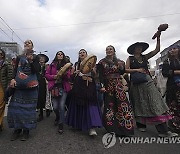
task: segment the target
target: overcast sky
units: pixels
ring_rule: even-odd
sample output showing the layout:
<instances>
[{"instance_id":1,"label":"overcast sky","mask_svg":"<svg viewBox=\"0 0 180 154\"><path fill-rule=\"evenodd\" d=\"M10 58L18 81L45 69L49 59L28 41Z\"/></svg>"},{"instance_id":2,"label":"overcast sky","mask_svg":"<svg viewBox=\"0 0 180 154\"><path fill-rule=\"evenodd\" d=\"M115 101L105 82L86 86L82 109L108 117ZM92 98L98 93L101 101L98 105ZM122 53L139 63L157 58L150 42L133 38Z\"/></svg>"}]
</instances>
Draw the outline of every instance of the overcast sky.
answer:
<instances>
[{"instance_id":1,"label":"overcast sky","mask_svg":"<svg viewBox=\"0 0 180 154\"><path fill-rule=\"evenodd\" d=\"M125 61L129 55L128 55L127 50L128 46L138 41L144 41L150 44L150 48L144 53L147 53L155 48L156 41L151 39L160 24L167 23L169 24L169 28L161 34L161 51L167 47L180 39L180 0L110 0L0 0L0 16L15 32L12 36L12 32L7 28L0 18L0 41L11 41L13 40L23 46L23 41L30 38L34 43L34 50L38 52L49 51L46 53L52 61L57 51L62 50L65 54L70 56L73 63L77 61L78 51L82 48L86 49L90 53L97 55L98 59L99 60L105 56L105 47L112 44L116 50L117 57ZM149 61L153 66L155 63L155 59L161 55L159 54Z\"/></svg>"}]
</instances>

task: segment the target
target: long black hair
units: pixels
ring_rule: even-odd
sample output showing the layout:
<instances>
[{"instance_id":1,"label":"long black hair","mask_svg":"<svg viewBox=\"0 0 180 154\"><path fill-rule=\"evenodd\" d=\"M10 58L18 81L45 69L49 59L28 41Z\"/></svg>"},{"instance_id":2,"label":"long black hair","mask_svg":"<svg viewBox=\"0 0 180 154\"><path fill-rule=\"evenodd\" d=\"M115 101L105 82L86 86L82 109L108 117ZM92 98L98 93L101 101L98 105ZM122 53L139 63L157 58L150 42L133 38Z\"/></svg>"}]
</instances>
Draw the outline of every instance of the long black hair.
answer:
<instances>
[{"instance_id":1,"label":"long black hair","mask_svg":"<svg viewBox=\"0 0 180 154\"><path fill-rule=\"evenodd\" d=\"M81 60L79 56L78 59L78 60L75 64L75 69L79 69L80 67ZM88 52L84 49L80 49L78 53L78 55L81 51L85 51L86 55L87 53Z\"/></svg>"},{"instance_id":2,"label":"long black hair","mask_svg":"<svg viewBox=\"0 0 180 154\"><path fill-rule=\"evenodd\" d=\"M108 47L112 47L114 51L113 60L114 64L117 64L118 60L116 55L116 51L114 46L110 45L109 45L106 47L106 51ZM105 58L107 59L107 55Z\"/></svg>"},{"instance_id":3,"label":"long black hair","mask_svg":"<svg viewBox=\"0 0 180 154\"><path fill-rule=\"evenodd\" d=\"M55 56L55 57L52 62L53 64L54 62L57 66L57 70L58 70L62 67L67 63L67 60L65 55L63 51L58 51ZM60 52L61 53L63 54L63 58L59 64L59 62L57 56Z\"/></svg>"}]
</instances>

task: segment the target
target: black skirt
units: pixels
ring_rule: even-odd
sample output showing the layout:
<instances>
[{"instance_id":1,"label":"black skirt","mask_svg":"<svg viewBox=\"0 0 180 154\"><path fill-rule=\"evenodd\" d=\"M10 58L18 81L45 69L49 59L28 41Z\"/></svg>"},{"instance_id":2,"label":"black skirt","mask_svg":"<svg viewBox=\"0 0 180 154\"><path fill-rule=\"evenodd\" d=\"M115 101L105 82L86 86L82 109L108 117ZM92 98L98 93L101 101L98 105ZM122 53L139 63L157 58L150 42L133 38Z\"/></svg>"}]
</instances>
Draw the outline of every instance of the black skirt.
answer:
<instances>
[{"instance_id":1,"label":"black skirt","mask_svg":"<svg viewBox=\"0 0 180 154\"><path fill-rule=\"evenodd\" d=\"M73 86L71 94L72 97L76 97L77 98L79 102L78 103L82 105L86 103L86 102L91 103L97 103L97 99L96 86L94 79L93 78L91 82L83 79L82 78L81 76L76 76L74 80Z\"/></svg>"}]
</instances>

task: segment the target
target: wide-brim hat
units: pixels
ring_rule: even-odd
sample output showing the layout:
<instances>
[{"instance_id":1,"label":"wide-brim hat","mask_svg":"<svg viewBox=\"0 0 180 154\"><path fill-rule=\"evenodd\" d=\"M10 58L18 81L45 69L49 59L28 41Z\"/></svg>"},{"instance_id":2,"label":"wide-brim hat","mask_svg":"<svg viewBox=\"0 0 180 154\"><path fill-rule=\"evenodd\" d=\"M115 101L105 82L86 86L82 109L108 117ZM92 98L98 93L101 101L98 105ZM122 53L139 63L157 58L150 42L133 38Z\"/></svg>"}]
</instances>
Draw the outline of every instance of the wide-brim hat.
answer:
<instances>
[{"instance_id":1,"label":"wide-brim hat","mask_svg":"<svg viewBox=\"0 0 180 154\"><path fill-rule=\"evenodd\" d=\"M45 62L46 64L49 60L48 56L47 56L44 54L39 54L37 55L38 59L38 61L40 57L44 57L45 58Z\"/></svg>"},{"instance_id":2,"label":"wide-brim hat","mask_svg":"<svg viewBox=\"0 0 180 154\"><path fill-rule=\"evenodd\" d=\"M135 47L140 46L142 47L142 52L144 52L149 46L149 44L144 42L137 42L133 44L128 47L127 51L129 54L133 54L135 50Z\"/></svg>"}]
</instances>

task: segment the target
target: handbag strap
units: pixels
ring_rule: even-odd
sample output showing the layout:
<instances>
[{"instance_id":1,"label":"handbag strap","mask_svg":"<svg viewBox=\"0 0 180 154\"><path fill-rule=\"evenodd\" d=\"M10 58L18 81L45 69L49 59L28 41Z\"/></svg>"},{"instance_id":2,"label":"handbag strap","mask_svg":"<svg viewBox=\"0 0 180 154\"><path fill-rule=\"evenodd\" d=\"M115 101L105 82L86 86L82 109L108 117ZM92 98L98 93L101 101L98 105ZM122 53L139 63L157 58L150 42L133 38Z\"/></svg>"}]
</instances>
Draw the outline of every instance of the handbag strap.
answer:
<instances>
[{"instance_id":1,"label":"handbag strap","mask_svg":"<svg viewBox=\"0 0 180 154\"><path fill-rule=\"evenodd\" d=\"M18 60L17 68L17 72L22 72L21 63L21 58L22 58L21 56Z\"/></svg>"}]
</instances>

